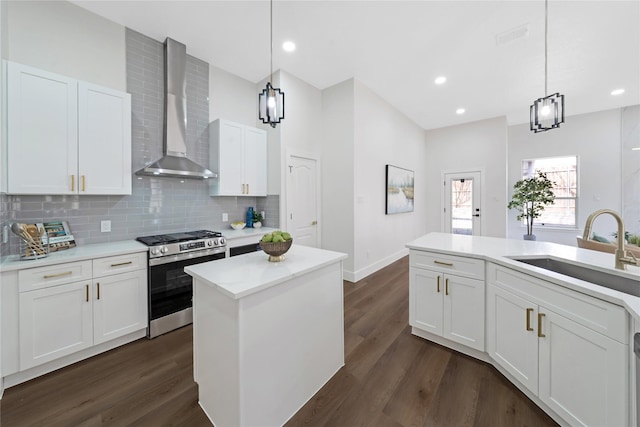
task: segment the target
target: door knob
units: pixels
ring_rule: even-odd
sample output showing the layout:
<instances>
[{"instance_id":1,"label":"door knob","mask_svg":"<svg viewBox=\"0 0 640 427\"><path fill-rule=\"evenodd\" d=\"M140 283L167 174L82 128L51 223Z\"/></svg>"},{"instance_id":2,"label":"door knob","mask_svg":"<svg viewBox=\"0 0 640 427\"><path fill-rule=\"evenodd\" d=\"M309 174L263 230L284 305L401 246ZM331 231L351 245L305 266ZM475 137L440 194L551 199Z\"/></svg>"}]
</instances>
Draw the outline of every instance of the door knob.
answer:
<instances>
[{"instance_id":1,"label":"door knob","mask_svg":"<svg viewBox=\"0 0 640 427\"><path fill-rule=\"evenodd\" d=\"M311 225L317 225L317 221L315 220L313 221L312 221Z\"/></svg>"}]
</instances>

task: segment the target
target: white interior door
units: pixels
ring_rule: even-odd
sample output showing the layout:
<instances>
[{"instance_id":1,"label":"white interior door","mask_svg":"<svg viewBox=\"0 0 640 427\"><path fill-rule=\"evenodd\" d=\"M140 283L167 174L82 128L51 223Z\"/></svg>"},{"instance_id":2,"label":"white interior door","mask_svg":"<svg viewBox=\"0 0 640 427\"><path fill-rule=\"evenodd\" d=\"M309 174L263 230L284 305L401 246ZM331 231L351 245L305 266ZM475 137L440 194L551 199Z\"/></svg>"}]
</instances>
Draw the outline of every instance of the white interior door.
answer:
<instances>
[{"instance_id":1,"label":"white interior door","mask_svg":"<svg viewBox=\"0 0 640 427\"><path fill-rule=\"evenodd\" d=\"M456 234L475 235L481 235L481 173L478 171L454 173L444 173L444 232Z\"/></svg>"},{"instance_id":2,"label":"white interior door","mask_svg":"<svg viewBox=\"0 0 640 427\"><path fill-rule=\"evenodd\" d=\"M291 155L289 159L287 169L287 230L291 232L296 244L314 247L319 247L318 232L319 204L318 199L318 167L316 159Z\"/></svg>"}]
</instances>

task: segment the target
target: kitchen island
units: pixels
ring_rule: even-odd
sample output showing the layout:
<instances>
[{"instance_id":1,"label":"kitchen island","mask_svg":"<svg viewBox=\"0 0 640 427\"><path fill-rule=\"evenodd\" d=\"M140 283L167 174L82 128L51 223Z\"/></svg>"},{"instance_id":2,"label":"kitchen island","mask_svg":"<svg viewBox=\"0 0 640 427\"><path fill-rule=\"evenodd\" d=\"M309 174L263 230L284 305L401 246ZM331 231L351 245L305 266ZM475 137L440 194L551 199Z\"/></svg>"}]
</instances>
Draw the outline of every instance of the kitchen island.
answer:
<instances>
[{"instance_id":1,"label":"kitchen island","mask_svg":"<svg viewBox=\"0 0 640 427\"><path fill-rule=\"evenodd\" d=\"M258 252L186 267L185 271L193 277L194 341L194 376L199 388L199 404L216 427L257 425L266 426L278 426L283 424L319 390L344 364L342 262L348 255L340 253L295 245L287 252L285 261L277 263L268 262L268 254Z\"/></svg>"}]
</instances>

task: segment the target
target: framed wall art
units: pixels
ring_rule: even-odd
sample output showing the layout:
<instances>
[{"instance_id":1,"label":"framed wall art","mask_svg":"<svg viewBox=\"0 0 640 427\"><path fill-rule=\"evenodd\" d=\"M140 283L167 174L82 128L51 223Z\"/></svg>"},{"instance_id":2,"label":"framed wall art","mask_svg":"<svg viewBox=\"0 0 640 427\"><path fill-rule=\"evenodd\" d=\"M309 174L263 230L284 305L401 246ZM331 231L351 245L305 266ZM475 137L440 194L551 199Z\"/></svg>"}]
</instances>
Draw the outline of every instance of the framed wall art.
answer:
<instances>
[{"instance_id":1,"label":"framed wall art","mask_svg":"<svg viewBox=\"0 0 640 427\"><path fill-rule=\"evenodd\" d=\"M391 214L409 212L414 211L414 171L390 165L386 165L386 181L385 214Z\"/></svg>"}]
</instances>

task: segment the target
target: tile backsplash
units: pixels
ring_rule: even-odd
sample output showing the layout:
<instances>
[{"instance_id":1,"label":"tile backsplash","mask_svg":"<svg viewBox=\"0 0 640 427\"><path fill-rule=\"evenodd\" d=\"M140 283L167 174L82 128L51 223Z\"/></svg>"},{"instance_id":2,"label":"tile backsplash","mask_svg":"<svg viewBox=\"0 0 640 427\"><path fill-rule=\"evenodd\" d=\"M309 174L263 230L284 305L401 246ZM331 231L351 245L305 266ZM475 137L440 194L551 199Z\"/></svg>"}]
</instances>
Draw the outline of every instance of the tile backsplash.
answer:
<instances>
[{"instance_id":1,"label":"tile backsplash","mask_svg":"<svg viewBox=\"0 0 640 427\"><path fill-rule=\"evenodd\" d=\"M266 213L265 226L277 227L279 214L279 197L210 197L208 181L168 178L138 177L133 174L132 195L124 196L24 196L0 194L0 225L4 226L14 222L39 222L55 220L67 220L78 245L130 239L145 235L200 229L227 230L230 224L222 222L222 213L228 213L229 222L243 219L248 205ZM164 83L163 44L134 31L126 29L127 63L127 90L132 96L132 174L146 164L162 157ZM189 158L202 165L208 165L209 153L209 130L208 126L209 108L209 64L187 55L187 152ZM17 252L18 238L10 233L9 244L0 244L0 257ZM112 230L109 234L100 232L101 220L110 220Z\"/></svg>"}]
</instances>

